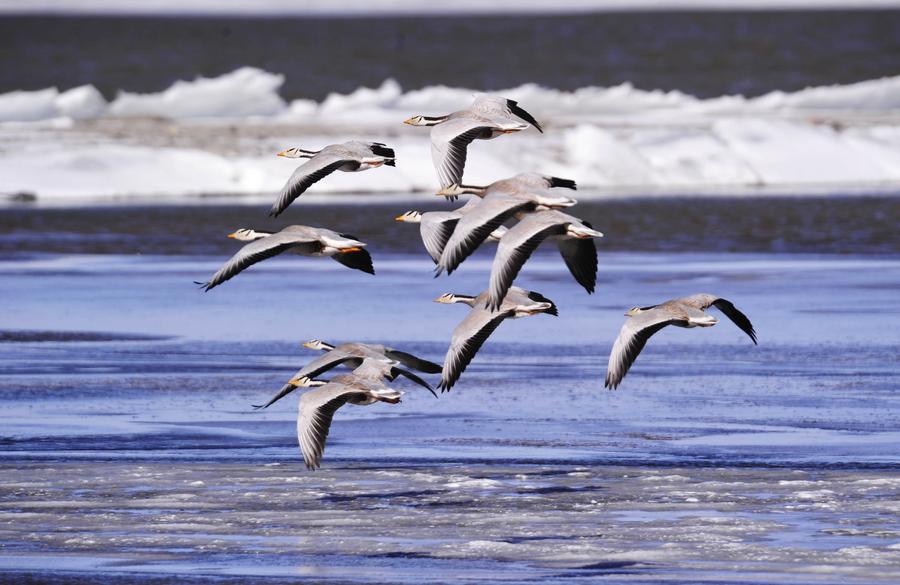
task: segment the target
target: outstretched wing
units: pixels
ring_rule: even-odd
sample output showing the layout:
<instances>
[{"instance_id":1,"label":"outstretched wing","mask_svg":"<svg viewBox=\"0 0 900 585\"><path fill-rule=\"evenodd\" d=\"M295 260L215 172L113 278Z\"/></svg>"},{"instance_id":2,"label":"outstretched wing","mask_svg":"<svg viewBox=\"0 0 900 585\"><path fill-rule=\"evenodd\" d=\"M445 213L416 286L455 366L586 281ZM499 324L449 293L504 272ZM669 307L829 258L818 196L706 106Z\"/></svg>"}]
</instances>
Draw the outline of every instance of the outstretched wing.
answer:
<instances>
[{"instance_id":1,"label":"outstretched wing","mask_svg":"<svg viewBox=\"0 0 900 585\"><path fill-rule=\"evenodd\" d=\"M451 212L432 212L432 214L425 214L420 223L420 234L424 245L428 253L436 264L438 263L442 253L454 230L459 220L459 216Z\"/></svg>"},{"instance_id":2,"label":"outstretched wing","mask_svg":"<svg viewBox=\"0 0 900 585\"><path fill-rule=\"evenodd\" d=\"M507 318L508 313L492 313L480 308L474 308L460 324L454 329L448 351L445 357L439 388L443 391L449 391L459 378L480 348L497 327Z\"/></svg>"},{"instance_id":3,"label":"outstretched wing","mask_svg":"<svg viewBox=\"0 0 900 585\"><path fill-rule=\"evenodd\" d=\"M757 337L753 326L748 317L740 311L729 301L720 297L706 293L701 293L678 299L677 301L698 309L704 310L711 306L718 308L724 314L737 326L748 335L755 344L757 344Z\"/></svg>"},{"instance_id":4,"label":"outstretched wing","mask_svg":"<svg viewBox=\"0 0 900 585\"><path fill-rule=\"evenodd\" d=\"M666 326L677 322L664 312L651 310L647 312L628 318L623 325L610 353L605 384L607 388L613 389L617 388L650 337Z\"/></svg>"},{"instance_id":5,"label":"outstretched wing","mask_svg":"<svg viewBox=\"0 0 900 585\"><path fill-rule=\"evenodd\" d=\"M731 302L725 299L717 298L712 304L724 314L738 327L750 337L754 344L757 344L757 336L754 328L748 317L734 306Z\"/></svg>"},{"instance_id":6,"label":"outstretched wing","mask_svg":"<svg viewBox=\"0 0 900 585\"><path fill-rule=\"evenodd\" d=\"M385 354L388 358L392 359L409 367L422 372L433 374L441 372L441 366L433 362L419 358L409 353L393 349L386 349Z\"/></svg>"},{"instance_id":7,"label":"outstretched wing","mask_svg":"<svg viewBox=\"0 0 900 585\"><path fill-rule=\"evenodd\" d=\"M355 368L362 362L362 358L347 354L340 350L332 350L317 358L296 372L291 378L292 379L303 377L314 378L334 368L341 364L346 364L351 367ZM285 384L276 395L263 405L251 405L257 410L266 408L290 393L298 387L291 384Z\"/></svg>"},{"instance_id":8,"label":"outstretched wing","mask_svg":"<svg viewBox=\"0 0 900 585\"><path fill-rule=\"evenodd\" d=\"M590 295L595 291L598 261L595 241L591 238L580 239L576 238L563 238L557 240L559 251L573 277Z\"/></svg>"},{"instance_id":9,"label":"outstretched wing","mask_svg":"<svg viewBox=\"0 0 900 585\"><path fill-rule=\"evenodd\" d=\"M398 375L402 375L417 384L427 389L437 398L437 395L429 384L419 376L405 369L394 366L390 368L390 381L393 381Z\"/></svg>"},{"instance_id":10,"label":"outstretched wing","mask_svg":"<svg viewBox=\"0 0 900 585\"><path fill-rule=\"evenodd\" d=\"M282 213L291 203L311 186L326 176L346 165L359 165L359 161L345 158L339 154L319 153L297 168L283 188L278 198L271 208L269 215L273 217Z\"/></svg>"},{"instance_id":11,"label":"outstretched wing","mask_svg":"<svg viewBox=\"0 0 900 585\"><path fill-rule=\"evenodd\" d=\"M493 116L499 115L508 118L515 116L527 122L536 128L539 132L543 133L541 126L531 114L518 105L518 101L497 96L479 96L473 104L472 109L486 115Z\"/></svg>"},{"instance_id":12,"label":"outstretched wing","mask_svg":"<svg viewBox=\"0 0 900 585\"><path fill-rule=\"evenodd\" d=\"M245 269L254 264L277 255L289 249L294 248L302 252L312 253L321 249L321 243L316 239L309 236L283 231L252 242L244 246L203 285L204 290L208 291L235 276Z\"/></svg>"},{"instance_id":13,"label":"outstretched wing","mask_svg":"<svg viewBox=\"0 0 900 585\"><path fill-rule=\"evenodd\" d=\"M361 249L357 251L338 253L330 257L345 266L374 275L375 273L371 257L368 251Z\"/></svg>"},{"instance_id":14,"label":"outstretched wing","mask_svg":"<svg viewBox=\"0 0 900 585\"><path fill-rule=\"evenodd\" d=\"M365 394L340 387L331 388L327 386L308 391L301 396L297 428L298 441L307 468L311 470L319 467L334 414L339 408L355 397L361 400L365 399Z\"/></svg>"},{"instance_id":15,"label":"outstretched wing","mask_svg":"<svg viewBox=\"0 0 900 585\"><path fill-rule=\"evenodd\" d=\"M433 164L438 175L439 182L442 188L455 184L459 184L462 180L467 154L467 147L473 140L490 136L493 126L489 121L471 117L457 117L433 126L430 135Z\"/></svg>"}]
</instances>

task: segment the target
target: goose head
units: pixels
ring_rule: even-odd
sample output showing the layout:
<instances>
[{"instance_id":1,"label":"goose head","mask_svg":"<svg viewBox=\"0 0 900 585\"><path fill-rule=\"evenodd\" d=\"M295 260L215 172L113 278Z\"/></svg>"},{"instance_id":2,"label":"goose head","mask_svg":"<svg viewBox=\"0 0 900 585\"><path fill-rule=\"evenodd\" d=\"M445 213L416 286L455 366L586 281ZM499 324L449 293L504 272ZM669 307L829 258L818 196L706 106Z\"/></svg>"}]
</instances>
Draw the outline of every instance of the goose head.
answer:
<instances>
[{"instance_id":1,"label":"goose head","mask_svg":"<svg viewBox=\"0 0 900 585\"><path fill-rule=\"evenodd\" d=\"M316 387L325 385L327 382L325 381L312 379L306 376L300 376L292 379L288 381L288 384L299 387Z\"/></svg>"},{"instance_id":2,"label":"goose head","mask_svg":"<svg viewBox=\"0 0 900 585\"><path fill-rule=\"evenodd\" d=\"M293 147L283 150L276 155L280 157L295 159L298 158L310 158L316 154L316 151L310 151L298 148L299 147Z\"/></svg>"},{"instance_id":3,"label":"goose head","mask_svg":"<svg viewBox=\"0 0 900 585\"><path fill-rule=\"evenodd\" d=\"M421 223L422 218L422 214L418 211L411 210L404 213L394 218L396 221L408 223Z\"/></svg>"},{"instance_id":4,"label":"goose head","mask_svg":"<svg viewBox=\"0 0 900 585\"><path fill-rule=\"evenodd\" d=\"M314 339L303 343L302 346L313 350L328 351L333 350L335 346L318 339Z\"/></svg>"},{"instance_id":5,"label":"goose head","mask_svg":"<svg viewBox=\"0 0 900 585\"><path fill-rule=\"evenodd\" d=\"M452 293L445 293L433 300L435 302L445 304L464 303L474 307L475 297L464 295L460 295Z\"/></svg>"},{"instance_id":6,"label":"goose head","mask_svg":"<svg viewBox=\"0 0 900 585\"><path fill-rule=\"evenodd\" d=\"M434 126L446 120L448 116L442 116L432 117L419 115L415 115L405 120L404 119L404 124L415 126Z\"/></svg>"},{"instance_id":7,"label":"goose head","mask_svg":"<svg viewBox=\"0 0 900 585\"><path fill-rule=\"evenodd\" d=\"M252 229L246 228L241 228L227 235L227 237L242 241L254 241L265 237L271 234L262 232L258 232Z\"/></svg>"}]
</instances>

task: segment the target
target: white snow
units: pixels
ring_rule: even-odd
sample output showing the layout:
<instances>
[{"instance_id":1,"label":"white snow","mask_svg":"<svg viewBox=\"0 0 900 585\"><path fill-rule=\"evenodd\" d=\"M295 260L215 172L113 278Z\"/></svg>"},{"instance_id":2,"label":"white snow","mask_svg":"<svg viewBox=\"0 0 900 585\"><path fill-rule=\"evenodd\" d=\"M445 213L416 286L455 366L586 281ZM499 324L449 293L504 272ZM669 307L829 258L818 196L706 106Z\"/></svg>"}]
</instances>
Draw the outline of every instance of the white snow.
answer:
<instances>
[{"instance_id":1,"label":"white snow","mask_svg":"<svg viewBox=\"0 0 900 585\"><path fill-rule=\"evenodd\" d=\"M404 126L401 121L413 114L445 113L467 106L476 90L435 86L406 92L390 78L376 88L360 88L346 95L332 94L320 103L302 98L287 104L278 93L285 76L247 67L219 77L180 81L163 91L149 94L121 93L109 103L93 86L0 94L0 172L2 193L34 192L40 199L205 194L273 194L279 190L299 162L274 157L279 149L290 146L313 148L352 139L384 141L397 151L397 167L359 173L335 173L311 188L311 193L432 191L437 187L427 129ZM646 91L625 83L615 87L587 87L569 93L529 84L496 92L519 101L546 127L544 135L532 130L491 141L477 141L470 146L465 181L476 184L531 170L575 179L582 190L661 192L726 191L753 188L842 192L900 189L900 84L899 76L846 85L810 88L791 93L775 92L754 98L727 96L704 100L679 92ZM100 129L77 121L98 119ZM136 117L148 134L134 131Z\"/></svg>"},{"instance_id":2,"label":"white snow","mask_svg":"<svg viewBox=\"0 0 900 585\"><path fill-rule=\"evenodd\" d=\"M123 92L110 104L109 115L123 117L143 117L150 116L174 118L209 117L239 118L253 116L269 116L283 112L287 106L276 91L284 83L284 76L249 67L244 67L216 78L198 78L191 82L178 81L163 92L148 94L136 94Z\"/></svg>"}]
</instances>

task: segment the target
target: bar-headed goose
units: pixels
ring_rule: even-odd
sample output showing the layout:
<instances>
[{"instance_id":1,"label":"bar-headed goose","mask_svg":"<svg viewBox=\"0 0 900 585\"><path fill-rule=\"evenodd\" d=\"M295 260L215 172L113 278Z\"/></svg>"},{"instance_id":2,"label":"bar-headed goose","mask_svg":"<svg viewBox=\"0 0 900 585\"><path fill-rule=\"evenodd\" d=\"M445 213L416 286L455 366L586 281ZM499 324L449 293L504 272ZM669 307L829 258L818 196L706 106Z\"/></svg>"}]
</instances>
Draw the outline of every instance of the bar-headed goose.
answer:
<instances>
[{"instance_id":1,"label":"bar-headed goose","mask_svg":"<svg viewBox=\"0 0 900 585\"><path fill-rule=\"evenodd\" d=\"M703 312L710 306L718 308L757 344L756 333L749 319L729 301L710 294L697 294L686 297L669 300L661 304L642 308L634 307L624 314L628 317L623 325L610 353L605 384L607 388L616 389L650 337L663 328L669 325L685 328L712 327L718 322L716 318Z\"/></svg>"},{"instance_id":2,"label":"bar-headed goose","mask_svg":"<svg viewBox=\"0 0 900 585\"><path fill-rule=\"evenodd\" d=\"M468 145L476 139L491 139L501 135L526 130L530 125L543 132L538 122L515 101L498 96L478 96L470 107L447 115L432 117L417 115L408 118L404 123L415 126L431 126L431 146L433 163L442 187L461 182L466 161Z\"/></svg>"},{"instance_id":3,"label":"bar-headed goose","mask_svg":"<svg viewBox=\"0 0 900 585\"><path fill-rule=\"evenodd\" d=\"M318 151L312 151L294 147L279 152L278 156L289 158L304 158L309 159L295 170L283 188L278 198L270 210L269 216L278 216L298 197L316 182L335 171L356 172L378 167L383 165L395 166L395 151L381 143L367 143L356 141L349 141L341 144L329 145Z\"/></svg>"},{"instance_id":4,"label":"bar-headed goose","mask_svg":"<svg viewBox=\"0 0 900 585\"><path fill-rule=\"evenodd\" d=\"M371 258L368 252L362 248L367 245L350 235L340 233L324 228L296 225L287 227L276 233L261 232L250 229L240 229L228 235L232 239L251 242L244 246L205 283L201 283L204 290L208 291L235 276L250 266L289 250L298 254L308 256L328 256L348 267L374 275Z\"/></svg>"},{"instance_id":5,"label":"bar-headed goose","mask_svg":"<svg viewBox=\"0 0 900 585\"><path fill-rule=\"evenodd\" d=\"M557 307L551 300L536 292L513 286L508 291L499 310L494 313L484 307L488 297L488 291L483 292L476 297L447 293L437 298L435 302L451 304L456 303L464 303L471 307L469 314L453 331L450 346L445 357L441 380L439 387L443 391L449 390L456 382L485 341L504 320L518 318L543 313L558 315Z\"/></svg>"}]
</instances>

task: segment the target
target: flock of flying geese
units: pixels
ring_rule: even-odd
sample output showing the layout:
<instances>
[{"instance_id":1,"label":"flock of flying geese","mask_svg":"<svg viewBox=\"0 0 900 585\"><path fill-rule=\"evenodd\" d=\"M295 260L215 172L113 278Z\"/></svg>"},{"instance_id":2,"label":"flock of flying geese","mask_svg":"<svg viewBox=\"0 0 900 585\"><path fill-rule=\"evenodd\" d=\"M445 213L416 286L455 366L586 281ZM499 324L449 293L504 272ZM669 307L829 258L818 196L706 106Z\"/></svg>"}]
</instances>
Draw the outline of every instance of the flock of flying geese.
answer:
<instances>
[{"instance_id":1,"label":"flock of flying geese","mask_svg":"<svg viewBox=\"0 0 900 585\"><path fill-rule=\"evenodd\" d=\"M503 321L544 313L557 316L557 306L542 294L512 285L514 280L535 249L546 240L554 240L571 275L589 293L594 292L597 270L597 252L593 239L604 236L587 222L562 211L576 204L576 199L556 194L558 189L577 189L574 181L527 172L480 187L462 184L468 144L477 139L489 139L533 127L543 132L538 122L515 101L495 96L478 96L470 108L439 117L413 116L405 124L431 127L432 158L441 186L439 194L452 201L467 193L473 196L457 210L421 213L411 210L395 218L399 221L419 224L422 242L436 266L436 275L451 273L485 241L498 242L487 289L476 296L447 293L435 300L441 303L464 303L471 311L454 330L443 366L393 348L373 344L347 343L336 346L314 339L303 346L326 353L298 370L271 400L255 408L265 408L298 388L312 388L301 395L297 425L298 440L307 468L319 468L333 415L344 404L368 405L376 402L399 403L402 393L386 385L401 375L437 394L428 383L409 369L442 376L438 387L444 392L453 387L484 342ZM669 325L687 328L715 326L717 319L703 310L715 306L756 343L756 334L750 320L727 300L708 294L698 294L630 310L609 356L605 387L616 389L651 335ZM247 243L205 283L199 283L207 292L256 263L289 250L307 256L327 256L350 268L374 274L371 258L359 238L325 228L291 224L275 234L240 228L228 236ZM269 216L278 216L312 185L335 171L356 172L387 165L395 166L395 152L384 144L352 141L313 151L293 147L278 153L281 157L309 159L295 170L272 207ZM315 378L342 364L353 371L324 382ZM502 225L513 219L518 220L510 229Z\"/></svg>"}]
</instances>

